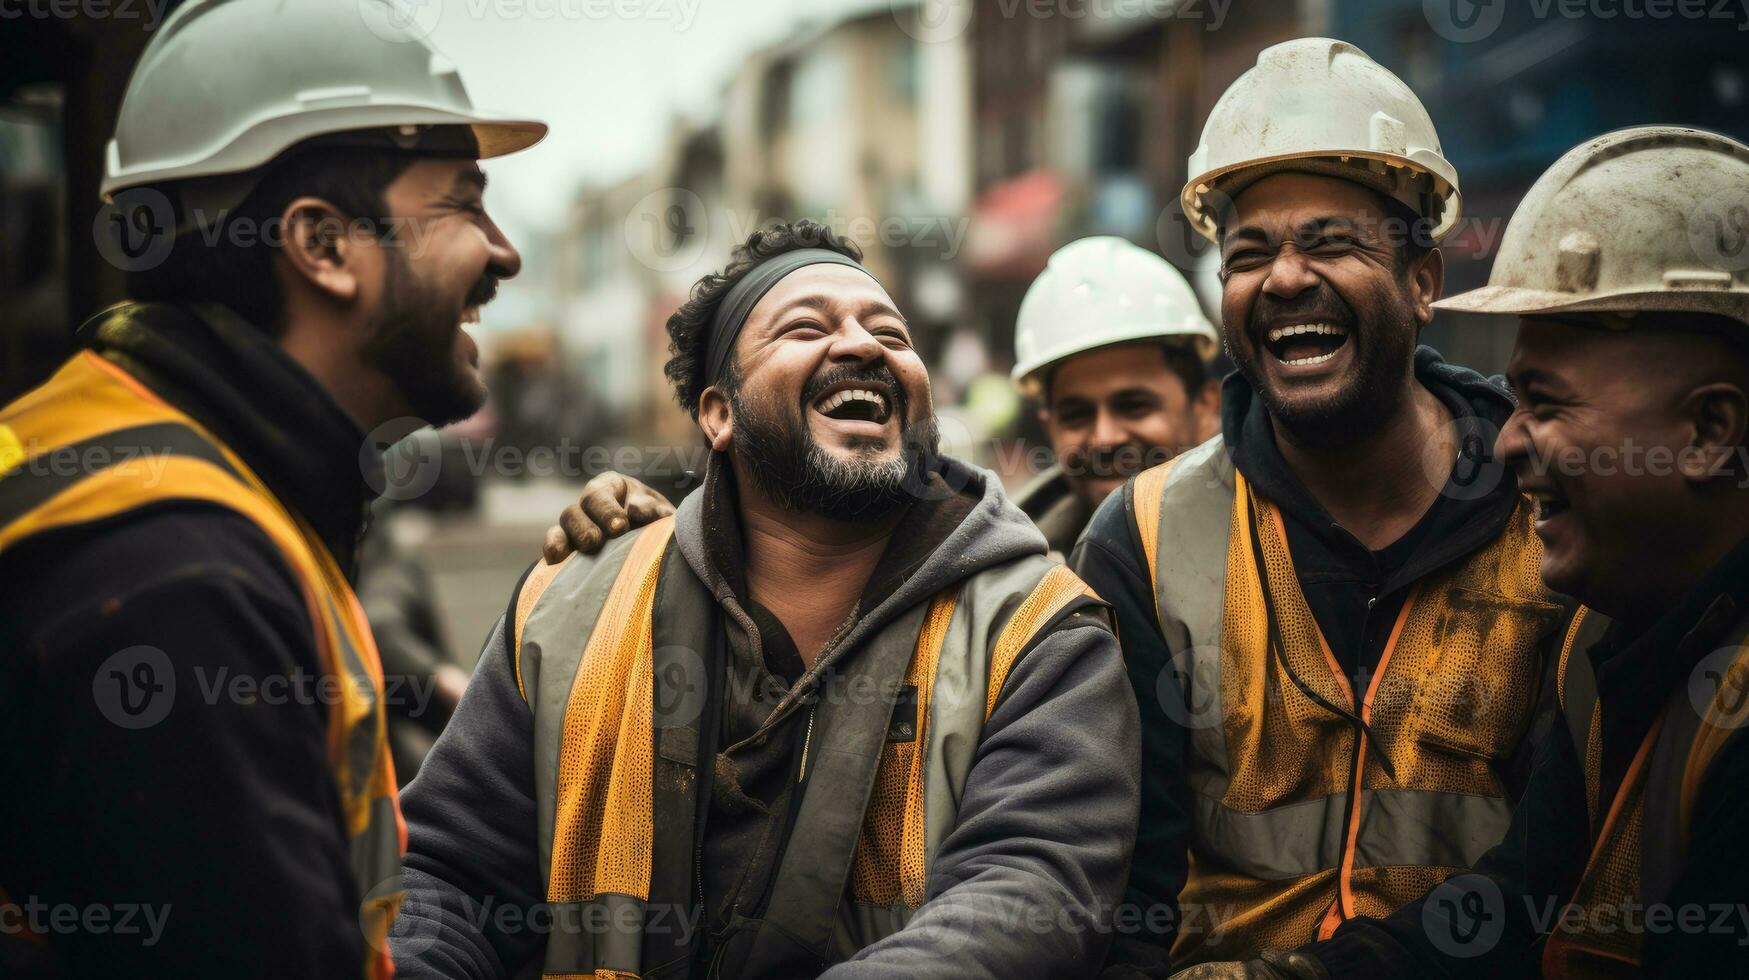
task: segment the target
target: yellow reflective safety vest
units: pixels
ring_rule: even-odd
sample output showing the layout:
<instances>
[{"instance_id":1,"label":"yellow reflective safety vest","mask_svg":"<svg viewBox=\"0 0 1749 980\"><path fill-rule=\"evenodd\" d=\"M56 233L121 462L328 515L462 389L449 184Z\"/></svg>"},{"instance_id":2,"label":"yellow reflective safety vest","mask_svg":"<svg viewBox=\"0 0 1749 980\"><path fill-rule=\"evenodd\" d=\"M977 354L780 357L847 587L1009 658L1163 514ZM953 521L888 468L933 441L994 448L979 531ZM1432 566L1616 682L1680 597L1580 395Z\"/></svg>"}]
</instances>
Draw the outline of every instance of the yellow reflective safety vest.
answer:
<instances>
[{"instance_id":1,"label":"yellow reflective safety vest","mask_svg":"<svg viewBox=\"0 0 1749 980\"><path fill-rule=\"evenodd\" d=\"M165 501L196 501L230 509L253 522L277 548L302 590L317 642L322 669L337 680L340 698L329 714L328 751L345 816L352 871L362 901L360 917L367 941L365 975L379 979L393 975L385 936L401 900L400 867L406 833L398 805L395 777L386 739L382 670L361 606L334 558L306 523L278 500L241 459L193 418L166 403L123 368L87 350L72 357L47 382L0 411L0 552L42 532L108 519Z\"/></svg>"},{"instance_id":2,"label":"yellow reflective safety vest","mask_svg":"<svg viewBox=\"0 0 1749 980\"><path fill-rule=\"evenodd\" d=\"M1568 612L1540 582L1541 550L1526 497L1493 542L1419 581L1405 599L1366 691L1352 691L1301 593L1280 512L1244 481L1219 438L1138 476L1132 493L1135 518L1154 588L1158 619L1186 700L1166 709L1188 729L1186 772L1193 808L1189 875L1178 902L1211 926L1178 933L1172 952L1175 967L1210 960L1242 960L1327 937L1348 917L1386 915L1470 864L1505 834L1512 809L1495 765L1513 752L1532 720L1541 680Z\"/></svg>"},{"instance_id":3,"label":"yellow reflective safety vest","mask_svg":"<svg viewBox=\"0 0 1749 980\"><path fill-rule=\"evenodd\" d=\"M709 794L699 794L700 761L715 759L711 690L721 690L720 606L677 551L671 516L609 543L595 556L572 556L559 566L537 566L519 590L510 627L518 686L533 713L540 862L554 919L542 964L547 977L664 977L688 975L694 948L680 921L700 912L697 830ZM743 976L809 975L900 929L924 900L933 855L955 823L957 799L1010 670L1032 641L1065 615L1105 614L1090 590L1067 568L1039 554L983 570L899 617L838 664L843 681L815 699L791 698L776 709L808 713L798 777L806 782L764 911L741 926L734 971ZM703 764L707 788L714 766Z\"/></svg>"},{"instance_id":4,"label":"yellow reflective safety vest","mask_svg":"<svg viewBox=\"0 0 1749 980\"><path fill-rule=\"evenodd\" d=\"M1622 913L1630 907L1662 902L1688 855L1693 809L1711 763L1728 739L1749 724L1749 618L1740 619L1723 649L1732 649L1713 670L1714 693L1703 714L1691 700L1688 684L1679 684L1641 742L1612 800L1601 801L1602 721L1593 668L1586 651L1605 634L1609 619L1583 609L1568 633L1559 669L1561 706L1578 760L1582 760L1593 846L1580 881L1543 948L1542 976L1553 979L1640 977L1644 932L1623 921Z\"/></svg>"}]
</instances>

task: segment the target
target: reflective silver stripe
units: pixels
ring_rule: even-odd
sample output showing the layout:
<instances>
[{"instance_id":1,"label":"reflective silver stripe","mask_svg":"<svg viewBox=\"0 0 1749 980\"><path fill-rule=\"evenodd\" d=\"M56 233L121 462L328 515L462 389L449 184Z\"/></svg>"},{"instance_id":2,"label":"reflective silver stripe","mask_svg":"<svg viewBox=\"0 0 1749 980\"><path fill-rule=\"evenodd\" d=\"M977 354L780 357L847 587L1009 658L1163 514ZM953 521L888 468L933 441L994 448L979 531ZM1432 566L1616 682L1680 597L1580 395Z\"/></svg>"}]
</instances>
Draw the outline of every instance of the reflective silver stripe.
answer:
<instances>
[{"instance_id":1,"label":"reflective silver stripe","mask_svg":"<svg viewBox=\"0 0 1749 980\"><path fill-rule=\"evenodd\" d=\"M1254 813L1227 808L1217 799L1197 794L1194 851L1210 872L1233 872L1261 881L1291 879L1337 868L1340 860L1348 794L1344 792ZM1512 809L1504 799L1445 792L1389 789L1362 791L1361 827L1357 836L1355 867L1423 866L1428 867L1469 867L1506 834Z\"/></svg>"},{"instance_id":2,"label":"reflective silver stripe","mask_svg":"<svg viewBox=\"0 0 1749 980\"><path fill-rule=\"evenodd\" d=\"M352 677L370 712L346 733L346 748L349 773L349 791L354 798L368 793L381 746L376 718L380 712L376 683L351 640L345 624L331 597L323 588L324 604L338 634L341 660L344 668Z\"/></svg>"},{"instance_id":3,"label":"reflective silver stripe","mask_svg":"<svg viewBox=\"0 0 1749 980\"><path fill-rule=\"evenodd\" d=\"M601 893L589 902L551 904L553 921L543 962L543 973L592 975L598 969L634 973L638 972L646 903L637 897L614 893Z\"/></svg>"},{"instance_id":4,"label":"reflective silver stripe","mask_svg":"<svg viewBox=\"0 0 1749 980\"><path fill-rule=\"evenodd\" d=\"M1162 632L1173 658L1173 667L1185 681L1183 692L1196 723L1189 726L1191 750L1186 775L1195 792L1223 796L1229 780L1220 687L1222 626L1224 618L1225 577L1235 491L1234 468L1219 436L1182 455L1172 466L1162 496L1156 541L1156 598Z\"/></svg>"},{"instance_id":5,"label":"reflective silver stripe","mask_svg":"<svg viewBox=\"0 0 1749 980\"><path fill-rule=\"evenodd\" d=\"M1382 789L1362 791L1361 827L1357 839L1354 867L1418 866L1468 868L1507 834L1513 807L1503 798L1449 792Z\"/></svg>"},{"instance_id":6,"label":"reflective silver stripe","mask_svg":"<svg viewBox=\"0 0 1749 980\"><path fill-rule=\"evenodd\" d=\"M368 895L386 882L399 882L401 871L401 858L394 800L387 797L380 797L371 801L369 822L364 830L351 838L349 845L351 870L362 895Z\"/></svg>"},{"instance_id":7,"label":"reflective silver stripe","mask_svg":"<svg viewBox=\"0 0 1749 980\"><path fill-rule=\"evenodd\" d=\"M1196 793L1196 828L1192 849L1208 873L1233 872L1255 880L1291 879L1335 868L1339 862L1347 796L1346 792L1258 812L1245 812L1226 807L1216 798Z\"/></svg>"}]
</instances>

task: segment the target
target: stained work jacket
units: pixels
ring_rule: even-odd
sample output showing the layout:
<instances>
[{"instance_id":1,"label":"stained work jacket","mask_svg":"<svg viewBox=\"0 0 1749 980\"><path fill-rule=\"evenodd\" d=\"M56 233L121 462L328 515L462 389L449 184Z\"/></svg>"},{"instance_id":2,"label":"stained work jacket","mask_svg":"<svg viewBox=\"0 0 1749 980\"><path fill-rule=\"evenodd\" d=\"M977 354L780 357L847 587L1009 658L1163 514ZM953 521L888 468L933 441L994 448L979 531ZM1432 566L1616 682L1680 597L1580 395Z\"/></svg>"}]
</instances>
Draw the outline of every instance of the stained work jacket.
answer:
<instances>
[{"instance_id":1,"label":"stained work jacket","mask_svg":"<svg viewBox=\"0 0 1749 980\"><path fill-rule=\"evenodd\" d=\"M1326 937L1349 917L1388 913L1476 859L1503 834L1527 773L1531 730L1553 708L1552 675L1570 605L1542 587L1528 501L1498 468L1472 493L1455 484L1465 466L1488 464L1485 443L1478 459L1460 458L1444 494L1402 544L1370 554L1324 514L1275 453L1267 415L1241 377L1233 375L1224 389L1224 436L1136 478L1103 505L1075 555L1075 567L1118 605L1126 655L1144 720L1143 838L1128 900L1141 905L1177 903L1171 956L1131 941L1119 959L1151 975L1205 960L1241 959ZM1422 348L1416 375L1465 425L1504 418L1511 405L1503 390Z\"/></svg>"}]
</instances>

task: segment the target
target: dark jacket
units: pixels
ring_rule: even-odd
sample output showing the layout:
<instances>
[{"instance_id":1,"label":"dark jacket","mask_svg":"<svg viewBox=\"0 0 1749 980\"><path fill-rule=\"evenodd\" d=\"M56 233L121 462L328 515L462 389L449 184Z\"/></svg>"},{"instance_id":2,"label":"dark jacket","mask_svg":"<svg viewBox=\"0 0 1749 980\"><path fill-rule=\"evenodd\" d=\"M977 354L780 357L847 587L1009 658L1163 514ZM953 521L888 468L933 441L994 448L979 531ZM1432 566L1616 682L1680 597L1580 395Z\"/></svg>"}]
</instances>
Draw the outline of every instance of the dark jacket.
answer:
<instances>
[{"instance_id":1,"label":"dark jacket","mask_svg":"<svg viewBox=\"0 0 1749 980\"><path fill-rule=\"evenodd\" d=\"M1052 554L1067 559L1092 516L1092 507L1073 489L1059 464L1041 473L1015 494L1015 503L1034 523L1045 537Z\"/></svg>"},{"instance_id":2,"label":"dark jacket","mask_svg":"<svg viewBox=\"0 0 1749 980\"><path fill-rule=\"evenodd\" d=\"M1343 925L1328 942L1303 947L1334 976L1427 977L1536 977L1545 935L1575 891L1595 840L1588 818L1583 755L1566 725L1553 725L1542 738L1530 782L1505 840L1472 869L1485 878L1449 895L1436 892L1382 920L1359 918ZM1642 964L1647 975L1677 977L1739 977L1749 975L1749 787L1749 743L1740 732L1728 740L1713 761L1693 809L1686 864L1651 875L1641 869L1642 886L1653 877L1671 882L1666 895L1644 895ZM1749 541L1745 541L1652 627L1635 637L1615 625L1590 650L1574 650L1571 656L1588 656L1594 668L1603 727L1599 798L1607 806L1653 720L1672 702L1685 711L1695 667L1749 619ZM1481 895L1482 901L1463 902L1466 892Z\"/></svg>"},{"instance_id":3,"label":"dark jacket","mask_svg":"<svg viewBox=\"0 0 1749 980\"><path fill-rule=\"evenodd\" d=\"M1490 460L1491 441L1456 462L1451 479L1477 492L1443 492L1414 527L1382 551L1370 551L1329 516L1285 462L1275 444L1272 422L1251 385L1235 372L1223 382L1223 437L1236 469L1281 511L1301 590L1338 663L1352 676L1364 678L1375 670L1398 611L1415 582L1469 555L1501 534L1519 496L1515 477ZM1115 941L1112 965L1159 977L1170 972L1167 952L1180 925L1206 928L1211 924L1182 921L1175 903L1188 875L1191 802L1184 777L1186 732L1162 707L1168 697L1182 698L1155 612L1155 596L1135 521L1133 480L1102 502L1070 563L1089 585L1115 606L1126 662L1142 716L1144 773L1141 828L1127 901L1142 908L1141 927ZM1513 409L1511 397L1499 383L1442 360L1430 347L1416 351L1415 376L1449 408L1460 425L1486 423L1479 431L1494 433ZM1533 745L1526 739L1517 755L1500 767L1510 795L1516 799L1528 778ZM1551 684L1545 684L1530 731L1547 726L1556 708ZM1493 468L1477 480L1477 468ZM1353 689L1366 690L1363 678Z\"/></svg>"},{"instance_id":4,"label":"dark jacket","mask_svg":"<svg viewBox=\"0 0 1749 980\"><path fill-rule=\"evenodd\" d=\"M1098 962L1107 934L1083 928L1024 928L1039 913L1077 909L1102 918L1121 891L1134 832L1137 758L1135 719L1115 642L1104 625L1067 612L1023 650L986 725L960 799L955 823L934 857L928 895L907 926L827 971L832 978L1072 976L1047 964ZM538 854L532 713L519 693L502 621L494 631L459 710L403 798L411 836L405 874L408 893L393 946L402 977L505 977L539 955L547 934L526 924L546 898ZM998 564L1044 551L1044 542L988 474L945 460L942 471L961 496L908 516L827 657L858 657L863 641L952 584ZM704 824L705 875L705 928L720 926L724 902L743 892L756 902L772 866L791 842L781 803L759 774L791 771L790 732L768 732L775 745L749 745L737 756L719 755L712 815ZM790 648L745 611L732 572L738 532L719 506L694 494L677 513L673 539L693 576L717 584L718 619L749 635L729 655L736 670L782 676ZM727 705L725 725L742 725L755 706ZM727 838L716 820L736 813ZM727 700L751 694L730 684Z\"/></svg>"},{"instance_id":5,"label":"dark jacket","mask_svg":"<svg viewBox=\"0 0 1749 980\"><path fill-rule=\"evenodd\" d=\"M237 697L235 684L322 674L304 595L283 558L255 524L228 509L190 501L148 507L110 521L42 532L0 555L0 786L0 884L18 904L110 909L106 927L48 931L62 965L75 976L357 977L365 960L341 804L329 762L326 707L320 698ZM221 310L202 314L158 304L114 308L87 325L82 340L219 435L289 508L306 518L348 568L368 492L359 452L364 434L324 389L263 334ZM163 722L134 731L106 719L92 693L110 656L141 645L163 651L173 669L172 705ZM153 930L147 912L163 916Z\"/></svg>"}]
</instances>

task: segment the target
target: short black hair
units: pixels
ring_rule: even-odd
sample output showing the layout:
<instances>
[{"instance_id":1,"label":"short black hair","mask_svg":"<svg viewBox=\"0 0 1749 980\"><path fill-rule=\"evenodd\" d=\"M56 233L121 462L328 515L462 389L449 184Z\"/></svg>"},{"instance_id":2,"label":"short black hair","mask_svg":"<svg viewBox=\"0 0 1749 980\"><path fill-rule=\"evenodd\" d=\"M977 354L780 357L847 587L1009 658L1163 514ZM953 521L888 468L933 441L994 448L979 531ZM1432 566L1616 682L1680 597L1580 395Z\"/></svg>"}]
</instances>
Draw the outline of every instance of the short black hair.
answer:
<instances>
[{"instance_id":1,"label":"short black hair","mask_svg":"<svg viewBox=\"0 0 1749 980\"><path fill-rule=\"evenodd\" d=\"M1154 345L1159 349L1169 371L1175 375L1182 383L1189 401L1194 402L1210 379L1209 368L1193 346L1174 340L1161 340ZM1060 361L1047 368L1042 376L1040 393L1045 408L1052 405L1052 386L1055 374L1061 365ZM1147 341L1137 341L1130 343L1143 344Z\"/></svg>"},{"instance_id":2,"label":"short black hair","mask_svg":"<svg viewBox=\"0 0 1749 980\"><path fill-rule=\"evenodd\" d=\"M420 157L412 153L356 146L318 146L292 149L265 165L249 193L237 206L222 211L211 229L194 228L176 237L166 258L154 267L128 273L128 297L138 301L216 302L227 306L257 328L276 337L283 329L283 300L273 261L285 231L267 234L290 201L305 196L321 198L339 210L348 221L363 220L382 230L388 217L385 189ZM177 205L179 222L185 217L177 187L159 187Z\"/></svg>"},{"instance_id":3,"label":"short black hair","mask_svg":"<svg viewBox=\"0 0 1749 980\"><path fill-rule=\"evenodd\" d=\"M679 405L696 418L702 392L716 381L706 376L711 323L726 293L750 271L771 257L806 248L825 248L861 262L862 250L851 240L808 218L789 224L778 224L756 232L732 251L730 262L719 272L705 275L693 285L688 299L667 319L670 357L664 369ZM728 370L732 377L736 369L731 357Z\"/></svg>"}]
</instances>

